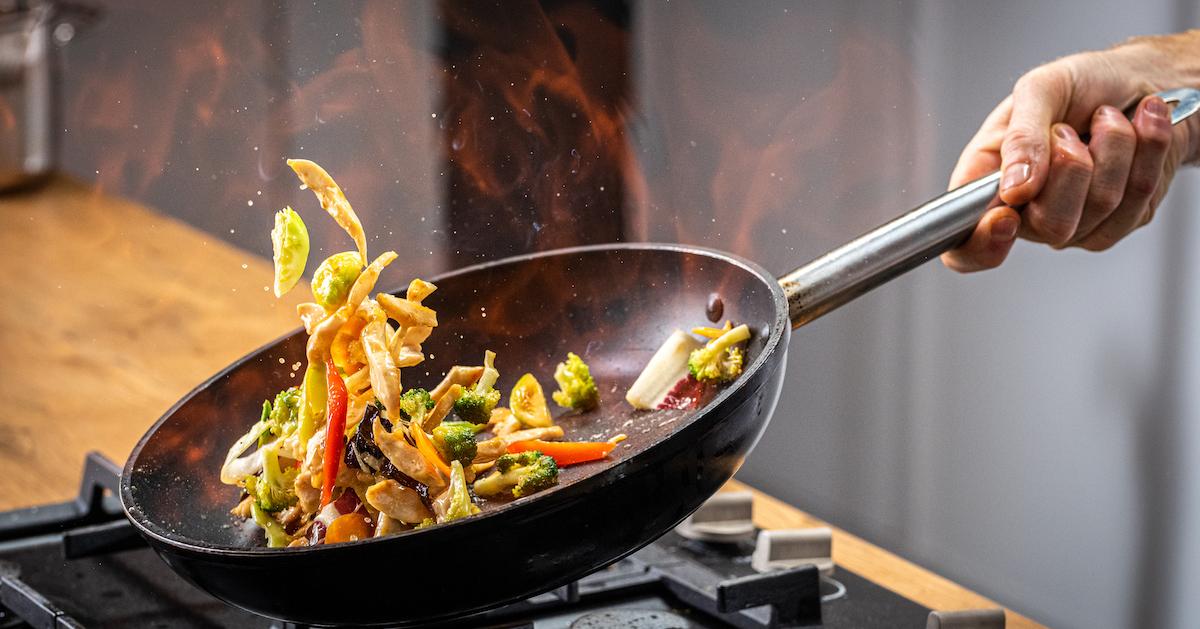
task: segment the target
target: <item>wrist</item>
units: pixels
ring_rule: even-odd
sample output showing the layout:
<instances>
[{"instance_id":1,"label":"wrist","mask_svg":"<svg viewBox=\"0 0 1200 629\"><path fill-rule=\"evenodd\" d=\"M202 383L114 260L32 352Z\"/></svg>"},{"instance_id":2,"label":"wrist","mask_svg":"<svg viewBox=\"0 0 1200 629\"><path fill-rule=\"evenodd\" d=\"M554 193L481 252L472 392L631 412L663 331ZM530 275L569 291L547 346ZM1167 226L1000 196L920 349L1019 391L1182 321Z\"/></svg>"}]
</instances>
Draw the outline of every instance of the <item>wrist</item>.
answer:
<instances>
[{"instance_id":1,"label":"wrist","mask_svg":"<svg viewBox=\"0 0 1200 629\"><path fill-rule=\"evenodd\" d=\"M1182 87L1200 89L1200 28L1169 35L1135 37L1115 47L1109 51L1114 57L1113 62L1129 79L1133 103L1147 94L1159 91ZM1186 143L1182 161L1186 163L1200 163L1200 115L1195 115L1185 122L1176 137Z\"/></svg>"}]
</instances>

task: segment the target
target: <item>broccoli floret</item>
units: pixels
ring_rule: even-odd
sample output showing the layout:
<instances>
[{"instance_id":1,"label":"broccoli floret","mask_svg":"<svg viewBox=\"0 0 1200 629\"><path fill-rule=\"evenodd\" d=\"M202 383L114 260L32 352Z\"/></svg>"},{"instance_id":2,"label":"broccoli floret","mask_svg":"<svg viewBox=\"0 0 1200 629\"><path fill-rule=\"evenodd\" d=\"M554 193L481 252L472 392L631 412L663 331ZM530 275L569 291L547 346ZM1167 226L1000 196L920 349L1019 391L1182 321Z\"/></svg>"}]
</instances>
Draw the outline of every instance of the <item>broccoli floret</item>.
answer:
<instances>
[{"instance_id":1,"label":"broccoli floret","mask_svg":"<svg viewBox=\"0 0 1200 629\"><path fill-rule=\"evenodd\" d=\"M477 424L482 424L489 421L491 413L497 405L502 395L494 386L500 375L493 365L495 353L491 351L485 351L484 370L474 388L468 391L455 401L454 410L461 420Z\"/></svg>"},{"instance_id":2,"label":"broccoli floret","mask_svg":"<svg viewBox=\"0 0 1200 629\"><path fill-rule=\"evenodd\" d=\"M259 438L260 446L277 438L289 435L294 431L298 423L301 395L298 387L291 387L280 392L276 397L273 404L269 401L264 401L261 419L264 425L264 429Z\"/></svg>"},{"instance_id":3,"label":"broccoli floret","mask_svg":"<svg viewBox=\"0 0 1200 629\"><path fill-rule=\"evenodd\" d=\"M292 466L282 470L274 447L269 446L262 449L263 469L261 475L248 477L245 485L247 493L252 496L257 507L266 513L274 513L294 505L298 499L295 493L294 485L299 469Z\"/></svg>"},{"instance_id":4,"label":"broccoli floret","mask_svg":"<svg viewBox=\"0 0 1200 629\"><path fill-rule=\"evenodd\" d=\"M433 429L433 441L447 461L458 461L465 465L469 465L477 453L477 443L475 435L478 429L476 425L469 422L444 422Z\"/></svg>"},{"instance_id":5,"label":"broccoli floret","mask_svg":"<svg viewBox=\"0 0 1200 629\"><path fill-rule=\"evenodd\" d=\"M264 531L268 546L273 548L284 547L288 545L293 539L289 536L282 525L269 514L262 510L257 503L251 503L251 517Z\"/></svg>"},{"instance_id":6,"label":"broccoli floret","mask_svg":"<svg viewBox=\"0 0 1200 629\"><path fill-rule=\"evenodd\" d=\"M552 486L557 482L558 468L554 459L535 450L503 455L496 461L496 472L475 481L474 486L475 493L480 496L493 496L511 489L512 495L519 498Z\"/></svg>"},{"instance_id":7,"label":"broccoli floret","mask_svg":"<svg viewBox=\"0 0 1200 629\"><path fill-rule=\"evenodd\" d=\"M736 345L750 339L749 328L743 324L726 332L703 347L693 351L690 355L688 365L691 375L701 382L709 382L722 383L731 381L742 373L744 362L744 351Z\"/></svg>"},{"instance_id":8,"label":"broccoli floret","mask_svg":"<svg viewBox=\"0 0 1200 629\"><path fill-rule=\"evenodd\" d=\"M420 421L428 411L434 408L435 404L427 390L420 388L414 388L406 391L400 396L399 405L399 411L404 418L411 420Z\"/></svg>"},{"instance_id":9,"label":"broccoli floret","mask_svg":"<svg viewBox=\"0 0 1200 629\"><path fill-rule=\"evenodd\" d=\"M454 412L461 420L474 424L484 424L489 421L491 413L499 402L501 395L497 389L493 388L483 394L475 391L469 391L455 401L454 406Z\"/></svg>"},{"instance_id":10,"label":"broccoli floret","mask_svg":"<svg viewBox=\"0 0 1200 629\"><path fill-rule=\"evenodd\" d=\"M599 402L599 394L595 383L590 373L590 368L578 355L568 352L567 361L557 365L554 377L560 388L552 394L552 398L559 406L581 410L589 410L596 407Z\"/></svg>"},{"instance_id":11,"label":"broccoli floret","mask_svg":"<svg viewBox=\"0 0 1200 629\"><path fill-rule=\"evenodd\" d=\"M441 522L447 522L477 514L481 511L473 502L465 481L465 473L461 463L456 460L451 462L451 471L449 487L447 491L451 492L448 507Z\"/></svg>"}]
</instances>

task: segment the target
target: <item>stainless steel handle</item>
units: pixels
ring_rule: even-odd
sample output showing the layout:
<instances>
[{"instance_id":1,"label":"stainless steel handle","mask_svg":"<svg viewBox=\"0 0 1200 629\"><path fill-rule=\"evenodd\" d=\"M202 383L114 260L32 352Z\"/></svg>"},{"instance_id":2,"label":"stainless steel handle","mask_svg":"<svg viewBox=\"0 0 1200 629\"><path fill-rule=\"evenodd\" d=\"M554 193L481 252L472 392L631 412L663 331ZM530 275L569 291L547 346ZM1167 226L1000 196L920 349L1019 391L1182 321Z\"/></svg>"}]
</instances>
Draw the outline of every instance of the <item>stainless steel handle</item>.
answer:
<instances>
[{"instance_id":1,"label":"stainless steel handle","mask_svg":"<svg viewBox=\"0 0 1200 629\"><path fill-rule=\"evenodd\" d=\"M860 296L874 288L959 245L968 238L997 194L1000 172L994 172L933 199L838 248L781 277L780 281L789 303L789 316L795 329ZM1177 124L1200 110L1200 89L1181 88L1157 93L1168 103L1175 103L1171 123Z\"/></svg>"}]
</instances>

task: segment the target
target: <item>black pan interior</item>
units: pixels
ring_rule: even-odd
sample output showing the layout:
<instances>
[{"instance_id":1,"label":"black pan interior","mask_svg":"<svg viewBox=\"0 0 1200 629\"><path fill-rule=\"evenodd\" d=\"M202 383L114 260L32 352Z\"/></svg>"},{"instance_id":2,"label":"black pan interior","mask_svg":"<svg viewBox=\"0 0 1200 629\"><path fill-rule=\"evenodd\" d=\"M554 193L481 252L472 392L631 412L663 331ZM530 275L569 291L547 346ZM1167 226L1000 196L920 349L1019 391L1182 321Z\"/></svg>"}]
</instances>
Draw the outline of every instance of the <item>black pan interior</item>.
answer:
<instances>
[{"instance_id":1,"label":"black pan interior","mask_svg":"<svg viewBox=\"0 0 1200 629\"><path fill-rule=\"evenodd\" d=\"M635 412L624 401L624 393L661 342L675 329L704 324L710 293L722 296L725 318L750 324L755 334L748 351L752 361L786 329L782 296L773 279L754 265L717 252L671 246L631 245L566 250L474 267L435 278L438 290L425 301L437 311L440 324L425 346L427 362L403 371L404 386L432 387L453 364L478 364L485 349L496 350L504 395L525 371L535 374L550 396L554 366L570 351L580 354L590 365L601 390L601 407L588 414L558 418L571 439L604 440L620 432L629 439L614 451L612 460L565 468L558 487L519 502L535 501L641 452L691 422L696 414L673 411ZM229 445L257 419L263 400L300 381L305 335L299 330L248 355L192 392L158 422L137 446L126 467L124 499L130 514L153 535L182 546L279 552L263 548L258 530L228 515L240 491L220 483L217 474ZM511 507L498 503L485 506L486 513Z\"/></svg>"}]
</instances>

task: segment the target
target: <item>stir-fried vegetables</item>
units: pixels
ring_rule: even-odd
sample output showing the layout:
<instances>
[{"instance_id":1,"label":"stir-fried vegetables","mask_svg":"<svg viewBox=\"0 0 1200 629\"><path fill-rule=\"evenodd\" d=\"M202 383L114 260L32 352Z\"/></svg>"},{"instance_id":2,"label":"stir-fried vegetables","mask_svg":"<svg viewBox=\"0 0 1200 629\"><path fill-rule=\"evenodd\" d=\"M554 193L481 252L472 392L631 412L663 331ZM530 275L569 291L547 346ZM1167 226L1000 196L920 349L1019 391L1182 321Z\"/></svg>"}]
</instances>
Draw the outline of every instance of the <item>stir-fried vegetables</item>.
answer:
<instances>
[{"instance_id":1,"label":"stir-fried vegetables","mask_svg":"<svg viewBox=\"0 0 1200 629\"><path fill-rule=\"evenodd\" d=\"M355 249L329 255L316 267L311 282L312 302L298 305L297 314L308 336L304 352L307 363L301 380L265 400L258 420L230 448L220 472L222 482L241 488L242 498L231 512L260 526L269 547L348 542L444 524L479 514L484 506L550 489L557 483L559 467L610 457L616 442L560 442L566 431L556 423L537 377L527 372L515 382L504 408L495 353L485 347L481 365L453 365L431 389L404 386L405 369L425 363L423 346L439 326L432 298L436 285L413 278L403 295L376 291L381 272L399 256L387 250L372 260L367 256L365 232L341 189L321 167L305 159L287 162L354 242ZM297 211L287 207L278 213L271 236L276 269L275 292L280 296L298 284L308 263L308 231ZM599 390L586 362L570 351L553 374L559 388L552 396L557 405L582 413L599 406ZM739 342L728 326L713 336L724 343L721 366L727 370ZM570 424L583 428L573 416Z\"/></svg>"},{"instance_id":2,"label":"stir-fried vegetables","mask_svg":"<svg viewBox=\"0 0 1200 629\"><path fill-rule=\"evenodd\" d=\"M326 435L322 490L320 504L324 506L330 502L341 460L347 410L347 390L331 359L326 360L326 373L328 386L327 395L327 409L326 416L328 420Z\"/></svg>"},{"instance_id":3,"label":"stir-fried vegetables","mask_svg":"<svg viewBox=\"0 0 1200 629\"><path fill-rule=\"evenodd\" d=\"M496 461L496 471L486 477L476 480L473 487L476 494L482 496L494 496L511 490L513 497L521 497L552 486L557 482L558 467L554 459L537 451L532 450L513 454L504 454Z\"/></svg>"},{"instance_id":4,"label":"stir-fried vegetables","mask_svg":"<svg viewBox=\"0 0 1200 629\"><path fill-rule=\"evenodd\" d=\"M251 476L246 479L246 491L261 510L270 513L278 512L295 504L298 500L293 487L299 470L293 466L281 467L278 454L275 448L266 447L262 449L263 469L261 476Z\"/></svg>"},{"instance_id":5,"label":"stir-fried vegetables","mask_svg":"<svg viewBox=\"0 0 1200 629\"><path fill-rule=\"evenodd\" d=\"M533 427L543 427L551 425L552 419L542 388L532 373L526 373L516 383L510 394L509 405L514 415L524 426Z\"/></svg>"},{"instance_id":6,"label":"stir-fried vegetables","mask_svg":"<svg viewBox=\"0 0 1200 629\"><path fill-rule=\"evenodd\" d=\"M485 355L483 371L474 388L466 392L455 400L453 407L456 415L462 420L476 424L484 424L489 420L492 411L500 401L501 393L493 387L499 376L499 372L494 367L495 352L487 351Z\"/></svg>"},{"instance_id":7,"label":"stir-fried vegetables","mask_svg":"<svg viewBox=\"0 0 1200 629\"><path fill-rule=\"evenodd\" d=\"M744 356L743 350L739 345L750 338L749 328L744 324L725 332L709 342L702 348L693 351L690 355L688 363L689 373L699 381L723 383L731 381L741 374L743 368Z\"/></svg>"},{"instance_id":8,"label":"stir-fried vegetables","mask_svg":"<svg viewBox=\"0 0 1200 629\"><path fill-rule=\"evenodd\" d=\"M433 440L443 458L449 461L458 461L465 465L470 464L476 456L478 449L476 434L480 427L470 422L458 421L454 422L443 422L433 430Z\"/></svg>"},{"instance_id":9,"label":"stir-fried vegetables","mask_svg":"<svg viewBox=\"0 0 1200 629\"><path fill-rule=\"evenodd\" d=\"M264 429L259 438L259 446L264 445L271 440L291 434L297 427L299 421L301 397L300 390L295 386L280 392L276 397L273 404L269 402L264 402L263 417Z\"/></svg>"},{"instance_id":10,"label":"stir-fried vegetables","mask_svg":"<svg viewBox=\"0 0 1200 629\"><path fill-rule=\"evenodd\" d=\"M404 392L400 397L399 406L399 410L402 418L408 420L420 423L427 413L434 408L435 403L427 390L419 388L414 388Z\"/></svg>"},{"instance_id":11,"label":"stir-fried vegetables","mask_svg":"<svg viewBox=\"0 0 1200 629\"><path fill-rule=\"evenodd\" d=\"M553 379L559 384L559 389L552 394L552 398L559 406L581 410L589 410L596 407L599 402L599 394L594 380L591 375L589 366L576 354L569 352L567 361L557 364Z\"/></svg>"},{"instance_id":12,"label":"stir-fried vegetables","mask_svg":"<svg viewBox=\"0 0 1200 629\"><path fill-rule=\"evenodd\" d=\"M306 187L315 193L321 205L347 233L352 238L363 260L368 260L365 234L360 222L341 189L323 168L311 161L302 159L290 159L286 161Z\"/></svg>"},{"instance_id":13,"label":"stir-fried vegetables","mask_svg":"<svg viewBox=\"0 0 1200 629\"><path fill-rule=\"evenodd\" d=\"M357 251L348 251L331 255L323 261L314 272L311 284L314 301L328 311L333 311L347 301L351 289L367 263Z\"/></svg>"},{"instance_id":14,"label":"stir-fried vegetables","mask_svg":"<svg viewBox=\"0 0 1200 629\"><path fill-rule=\"evenodd\" d=\"M465 479L465 473L461 463L456 460L451 463L450 484L443 496L439 497L440 505L435 503L435 512L439 511L437 507L444 505L439 518L439 523L449 522L477 514L482 510L472 501Z\"/></svg>"},{"instance_id":15,"label":"stir-fried vegetables","mask_svg":"<svg viewBox=\"0 0 1200 629\"><path fill-rule=\"evenodd\" d=\"M301 278L305 269L310 246L309 235L301 217L289 206L276 213L274 227L271 233L273 249L274 275L274 295L280 297L291 290Z\"/></svg>"},{"instance_id":16,"label":"stir-fried vegetables","mask_svg":"<svg viewBox=\"0 0 1200 629\"><path fill-rule=\"evenodd\" d=\"M513 443L507 447L508 453L518 453L528 451L538 451L554 459L557 465L561 467L603 459L618 445L612 442L553 442L536 439Z\"/></svg>"}]
</instances>

